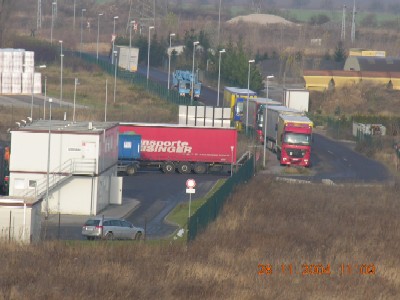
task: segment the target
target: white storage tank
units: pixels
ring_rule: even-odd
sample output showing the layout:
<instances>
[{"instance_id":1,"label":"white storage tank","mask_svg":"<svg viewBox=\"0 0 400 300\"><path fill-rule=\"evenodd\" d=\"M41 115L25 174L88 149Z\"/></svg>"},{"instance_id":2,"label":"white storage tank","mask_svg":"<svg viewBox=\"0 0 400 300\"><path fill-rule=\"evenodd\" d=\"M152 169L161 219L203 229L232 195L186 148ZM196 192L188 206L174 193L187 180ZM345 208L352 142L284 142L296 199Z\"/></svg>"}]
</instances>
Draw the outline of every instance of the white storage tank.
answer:
<instances>
[{"instance_id":1,"label":"white storage tank","mask_svg":"<svg viewBox=\"0 0 400 300\"><path fill-rule=\"evenodd\" d=\"M14 72L12 73L11 74L11 93L14 94L21 94L22 82L21 78L22 78L21 72Z\"/></svg>"},{"instance_id":2,"label":"white storage tank","mask_svg":"<svg viewBox=\"0 0 400 300\"><path fill-rule=\"evenodd\" d=\"M1 88L1 93L4 94L11 94L12 90L12 73L8 72L4 72L2 73Z\"/></svg>"},{"instance_id":3,"label":"white storage tank","mask_svg":"<svg viewBox=\"0 0 400 300\"><path fill-rule=\"evenodd\" d=\"M34 73L22 73L22 94L31 94L32 92L32 74Z\"/></svg>"}]
</instances>

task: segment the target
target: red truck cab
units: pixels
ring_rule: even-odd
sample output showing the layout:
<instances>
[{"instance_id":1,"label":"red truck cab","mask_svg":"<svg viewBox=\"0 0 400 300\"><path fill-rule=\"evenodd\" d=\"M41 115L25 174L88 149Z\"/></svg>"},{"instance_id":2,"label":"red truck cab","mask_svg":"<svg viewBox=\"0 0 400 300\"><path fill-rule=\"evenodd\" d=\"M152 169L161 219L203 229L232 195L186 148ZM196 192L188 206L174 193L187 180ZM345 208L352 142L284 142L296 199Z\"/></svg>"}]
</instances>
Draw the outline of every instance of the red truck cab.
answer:
<instances>
[{"instance_id":1,"label":"red truck cab","mask_svg":"<svg viewBox=\"0 0 400 300\"><path fill-rule=\"evenodd\" d=\"M282 117L278 125L278 157L281 165L294 165L306 167L310 166L311 162L310 158L311 154L312 130L313 124L307 117L297 116L282 116Z\"/></svg>"}]
</instances>

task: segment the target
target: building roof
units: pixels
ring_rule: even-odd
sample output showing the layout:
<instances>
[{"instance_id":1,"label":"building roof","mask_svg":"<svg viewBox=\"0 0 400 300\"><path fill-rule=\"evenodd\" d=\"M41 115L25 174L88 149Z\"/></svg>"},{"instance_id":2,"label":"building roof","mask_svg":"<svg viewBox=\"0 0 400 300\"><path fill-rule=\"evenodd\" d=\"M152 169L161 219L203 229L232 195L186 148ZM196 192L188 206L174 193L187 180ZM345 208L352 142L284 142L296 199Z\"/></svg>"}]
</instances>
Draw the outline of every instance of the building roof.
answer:
<instances>
[{"instance_id":1,"label":"building roof","mask_svg":"<svg viewBox=\"0 0 400 300\"><path fill-rule=\"evenodd\" d=\"M87 134L99 134L118 125L118 123L114 122L75 122L59 120L52 120L51 122L48 120L36 120L31 123L27 123L26 126L22 126L11 131L26 131L39 132L48 131L51 125L51 130L53 133L58 132L72 133Z\"/></svg>"},{"instance_id":2,"label":"building roof","mask_svg":"<svg viewBox=\"0 0 400 300\"><path fill-rule=\"evenodd\" d=\"M400 72L400 59L391 57L379 57L357 56L351 56L346 59L346 61L344 66L344 70L363 71L389 72Z\"/></svg>"},{"instance_id":3,"label":"building roof","mask_svg":"<svg viewBox=\"0 0 400 300\"><path fill-rule=\"evenodd\" d=\"M0 199L0 207L15 207L13 208L23 207L25 203L27 207L31 207L39 203L44 199L40 198L33 198L14 196L1 196Z\"/></svg>"}]
</instances>

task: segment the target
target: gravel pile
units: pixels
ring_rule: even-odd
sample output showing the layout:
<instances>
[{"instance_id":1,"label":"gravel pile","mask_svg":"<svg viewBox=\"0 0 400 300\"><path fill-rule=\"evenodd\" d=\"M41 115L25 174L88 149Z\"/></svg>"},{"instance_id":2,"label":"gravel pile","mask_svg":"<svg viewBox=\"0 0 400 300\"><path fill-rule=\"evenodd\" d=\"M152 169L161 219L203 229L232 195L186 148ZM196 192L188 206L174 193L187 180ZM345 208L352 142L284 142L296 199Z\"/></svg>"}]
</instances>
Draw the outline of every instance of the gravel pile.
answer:
<instances>
[{"instance_id":1,"label":"gravel pile","mask_svg":"<svg viewBox=\"0 0 400 300\"><path fill-rule=\"evenodd\" d=\"M281 17L275 15L263 14L249 14L251 15L243 16L238 16L226 22L230 24L235 24L239 22L243 22L261 24L259 25L277 24L294 25L294 23L287 20Z\"/></svg>"}]
</instances>

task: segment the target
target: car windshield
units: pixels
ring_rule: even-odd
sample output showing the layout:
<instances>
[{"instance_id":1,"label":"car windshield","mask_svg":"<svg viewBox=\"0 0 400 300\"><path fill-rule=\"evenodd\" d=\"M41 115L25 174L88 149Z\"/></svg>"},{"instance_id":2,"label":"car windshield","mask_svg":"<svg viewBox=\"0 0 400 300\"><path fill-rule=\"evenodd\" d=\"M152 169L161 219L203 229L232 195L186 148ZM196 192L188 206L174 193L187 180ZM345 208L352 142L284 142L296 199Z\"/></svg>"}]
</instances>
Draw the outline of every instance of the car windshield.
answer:
<instances>
[{"instance_id":1,"label":"car windshield","mask_svg":"<svg viewBox=\"0 0 400 300\"><path fill-rule=\"evenodd\" d=\"M287 133L284 138L284 142L289 144L302 145L310 145L311 139L311 135L303 134Z\"/></svg>"},{"instance_id":2,"label":"car windshield","mask_svg":"<svg viewBox=\"0 0 400 300\"><path fill-rule=\"evenodd\" d=\"M98 226L100 222L100 220L87 220L85 224L85 226Z\"/></svg>"}]
</instances>

